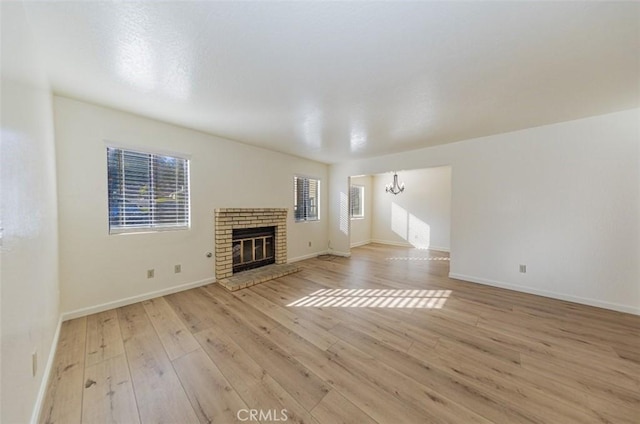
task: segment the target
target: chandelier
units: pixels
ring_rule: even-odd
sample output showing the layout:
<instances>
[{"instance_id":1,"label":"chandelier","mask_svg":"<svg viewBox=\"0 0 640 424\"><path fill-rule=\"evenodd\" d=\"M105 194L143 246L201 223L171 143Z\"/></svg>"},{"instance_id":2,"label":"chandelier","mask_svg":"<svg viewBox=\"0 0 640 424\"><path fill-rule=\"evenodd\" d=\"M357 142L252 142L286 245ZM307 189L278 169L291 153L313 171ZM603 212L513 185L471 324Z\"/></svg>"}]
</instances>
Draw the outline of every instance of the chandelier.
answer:
<instances>
[{"instance_id":1,"label":"chandelier","mask_svg":"<svg viewBox=\"0 0 640 424\"><path fill-rule=\"evenodd\" d=\"M395 195L396 195L404 191L405 188L404 183L398 183L398 178L397 173L394 172L393 180L393 184L387 184L385 188L386 193L391 193Z\"/></svg>"}]
</instances>

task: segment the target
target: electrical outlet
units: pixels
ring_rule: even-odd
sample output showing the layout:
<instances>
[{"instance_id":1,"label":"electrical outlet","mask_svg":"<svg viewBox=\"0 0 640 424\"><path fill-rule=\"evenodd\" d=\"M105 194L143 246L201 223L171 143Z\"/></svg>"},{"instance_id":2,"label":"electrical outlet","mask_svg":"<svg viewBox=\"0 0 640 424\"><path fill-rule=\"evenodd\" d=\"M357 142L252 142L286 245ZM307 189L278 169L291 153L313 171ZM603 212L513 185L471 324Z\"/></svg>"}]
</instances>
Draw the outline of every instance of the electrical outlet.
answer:
<instances>
[{"instance_id":1,"label":"electrical outlet","mask_svg":"<svg viewBox=\"0 0 640 424\"><path fill-rule=\"evenodd\" d=\"M37 373L38 365L38 356L37 351L34 351L32 354L32 376L35 377Z\"/></svg>"},{"instance_id":2,"label":"electrical outlet","mask_svg":"<svg viewBox=\"0 0 640 424\"><path fill-rule=\"evenodd\" d=\"M310 240L308 243L308 247L311 247L312 246L312 242Z\"/></svg>"},{"instance_id":3,"label":"electrical outlet","mask_svg":"<svg viewBox=\"0 0 640 424\"><path fill-rule=\"evenodd\" d=\"M181 264L176 264L174 267L174 273L180 273L181 271Z\"/></svg>"},{"instance_id":4,"label":"electrical outlet","mask_svg":"<svg viewBox=\"0 0 640 424\"><path fill-rule=\"evenodd\" d=\"M147 278L154 278L154 269L148 269L147 272Z\"/></svg>"},{"instance_id":5,"label":"electrical outlet","mask_svg":"<svg viewBox=\"0 0 640 424\"><path fill-rule=\"evenodd\" d=\"M526 270L526 265L520 264L519 267L519 271L520 273L524 273L528 272Z\"/></svg>"}]
</instances>

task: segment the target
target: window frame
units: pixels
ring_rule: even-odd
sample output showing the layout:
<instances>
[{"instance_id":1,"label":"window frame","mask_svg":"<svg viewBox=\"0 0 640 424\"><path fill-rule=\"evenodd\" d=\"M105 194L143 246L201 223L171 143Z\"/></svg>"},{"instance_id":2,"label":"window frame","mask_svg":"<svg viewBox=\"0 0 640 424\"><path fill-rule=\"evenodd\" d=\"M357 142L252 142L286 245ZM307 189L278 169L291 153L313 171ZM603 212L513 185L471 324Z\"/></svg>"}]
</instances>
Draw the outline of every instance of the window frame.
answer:
<instances>
[{"instance_id":1,"label":"window frame","mask_svg":"<svg viewBox=\"0 0 640 424\"><path fill-rule=\"evenodd\" d=\"M300 223L317 222L321 220L321 189L322 183L320 178L312 176L297 174L293 174L293 189L292 193L293 197L293 215L295 223ZM316 184L316 193L317 205L315 205L316 212L316 216L312 218L307 217L298 218L297 213L297 184L296 186L297 179L315 180Z\"/></svg>"},{"instance_id":2,"label":"window frame","mask_svg":"<svg viewBox=\"0 0 640 424\"><path fill-rule=\"evenodd\" d=\"M350 184L349 209L349 213L350 219L354 220L363 219L365 218L365 207L364 203L365 189L365 185L355 184ZM353 215L353 203L352 205L353 191L354 189L358 189L359 193L360 201L360 206L361 214L357 215Z\"/></svg>"},{"instance_id":3,"label":"window frame","mask_svg":"<svg viewBox=\"0 0 640 424\"><path fill-rule=\"evenodd\" d=\"M105 150L107 158L107 168L106 172L107 188L107 231L109 235L120 235L190 230L191 226L191 157L190 155L157 149L151 149L144 147L139 147L109 142L105 142ZM122 225L112 228L111 215L111 191L109 179L109 149L115 149L126 152L144 155L149 155L148 161L152 163L154 157L165 157L183 161L186 166L184 181L186 180L186 222L183 224L178 224L178 220L173 223L162 223L152 222L142 225L136 224ZM157 187L156 183L153 187Z\"/></svg>"}]
</instances>

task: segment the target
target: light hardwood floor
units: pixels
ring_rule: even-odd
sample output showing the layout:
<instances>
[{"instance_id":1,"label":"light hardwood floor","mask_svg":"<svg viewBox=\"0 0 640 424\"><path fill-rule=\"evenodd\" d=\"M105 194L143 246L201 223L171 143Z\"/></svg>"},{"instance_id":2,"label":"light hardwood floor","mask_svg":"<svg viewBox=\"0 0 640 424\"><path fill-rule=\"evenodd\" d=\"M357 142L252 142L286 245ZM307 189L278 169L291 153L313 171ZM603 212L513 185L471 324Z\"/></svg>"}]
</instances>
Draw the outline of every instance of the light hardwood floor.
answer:
<instances>
[{"instance_id":1,"label":"light hardwood floor","mask_svg":"<svg viewBox=\"0 0 640 424\"><path fill-rule=\"evenodd\" d=\"M640 317L451 279L448 278L448 256L440 252L374 245L353 249L351 258L324 257L301 262L302 272L232 293L215 284L64 322L41 419L41 423L225 423L250 422L252 409L263 422L322 423L640 423Z\"/></svg>"}]
</instances>

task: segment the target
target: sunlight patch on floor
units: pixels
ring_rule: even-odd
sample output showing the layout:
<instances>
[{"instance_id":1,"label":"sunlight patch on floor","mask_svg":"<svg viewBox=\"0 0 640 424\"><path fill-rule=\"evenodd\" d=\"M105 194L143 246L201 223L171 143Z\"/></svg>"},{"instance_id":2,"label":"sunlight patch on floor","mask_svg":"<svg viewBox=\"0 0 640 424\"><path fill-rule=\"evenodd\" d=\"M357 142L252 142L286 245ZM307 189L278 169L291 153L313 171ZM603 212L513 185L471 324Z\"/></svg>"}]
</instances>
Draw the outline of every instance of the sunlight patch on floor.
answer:
<instances>
[{"instance_id":1,"label":"sunlight patch on floor","mask_svg":"<svg viewBox=\"0 0 640 424\"><path fill-rule=\"evenodd\" d=\"M429 309L441 309L451 294L451 290L384 289L383 289L323 289L312 293L287 305L289 307L336 307L404 308Z\"/></svg>"}]
</instances>

